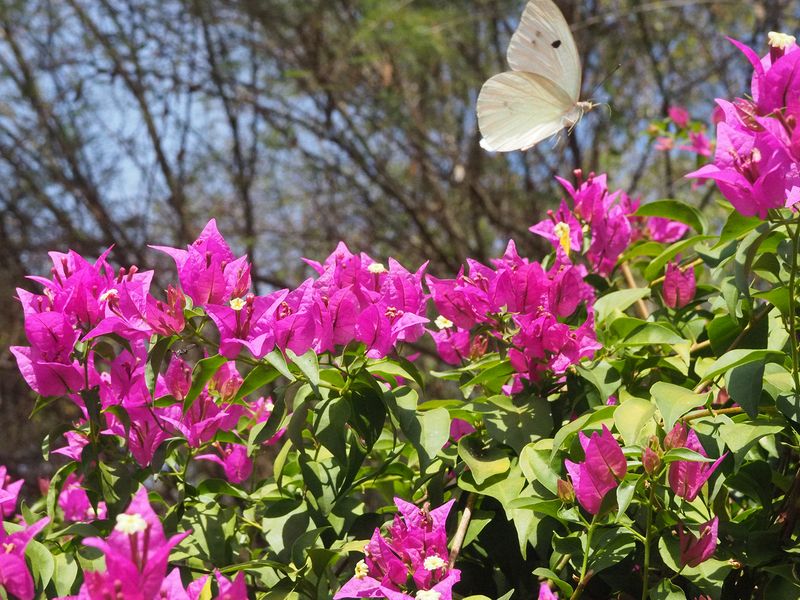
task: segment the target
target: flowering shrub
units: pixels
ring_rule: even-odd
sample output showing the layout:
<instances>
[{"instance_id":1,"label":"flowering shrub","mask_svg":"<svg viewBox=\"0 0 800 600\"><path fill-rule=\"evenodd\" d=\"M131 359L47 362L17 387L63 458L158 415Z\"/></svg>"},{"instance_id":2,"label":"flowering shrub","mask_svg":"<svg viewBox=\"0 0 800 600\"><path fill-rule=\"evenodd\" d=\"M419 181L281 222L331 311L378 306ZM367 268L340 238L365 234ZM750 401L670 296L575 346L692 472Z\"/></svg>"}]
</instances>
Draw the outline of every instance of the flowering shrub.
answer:
<instances>
[{"instance_id":1,"label":"flowering shrub","mask_svg":"<svg viewBox=\"0 0 800 600\"><path fill-rule=\"evenodd\" d=\"M675 199L644 203L609 188L607 175L577 173L562 181L567 198L530 231L552 243L552 253L538 261L520 256L513 241L490 265L471 260L450 279L352 252L342 242L324 262L306 260L314 275L295 288L259 294L252 290L248 257L236 257L212 220L187 249L153 246L175 261L178 279L161 294L153 290L154 272L112 265L109 251L93 261L72 252L53 252L50 277L31 277L38 291L18 290L29 345L11 348L23 377L39 396L34 410L54 410L64 399L77 407L79 418L49 435L43 450L59 467L39 500L20 501L21 480L0 467L0 591L7 597L226 599L252 598L433 600L503 598L798 598L797 508L800 501L800 356L796 309L800 219L792 209L800 194L797 141L800 53L792 37L774 34L764 59L735 41L755 69L749 99L720 100L715 141L679 106L651 131L663 151L687 150L708 163L689 176L713 182L732 207L717 229L692 204Z\"/></svg>"}]
</instances>

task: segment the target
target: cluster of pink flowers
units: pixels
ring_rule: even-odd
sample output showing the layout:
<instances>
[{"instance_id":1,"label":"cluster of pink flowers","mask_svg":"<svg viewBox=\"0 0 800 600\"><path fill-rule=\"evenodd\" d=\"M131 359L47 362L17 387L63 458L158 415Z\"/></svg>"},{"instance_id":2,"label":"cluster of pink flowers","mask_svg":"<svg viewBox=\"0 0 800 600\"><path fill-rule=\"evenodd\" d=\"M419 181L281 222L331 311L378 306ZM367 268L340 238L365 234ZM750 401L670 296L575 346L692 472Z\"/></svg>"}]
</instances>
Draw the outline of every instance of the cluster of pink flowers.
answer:
<instances>
[{"instance_id":1,"label":"cluster of pink flowers","mask_svg":"<svg viewBox=\"0 0 800 600\"><path fill-rule=\"evenodd\" d=\"M426 296L422 288L423 267L413 274L391 259L387 268L363 254L353 254L342 243L323 264L307 261L319 274L292 290L281 290L262 297L250 292L250 266L245 256L236 258L212 221L186 250L156 246L175 260L181 289L170 286L165 303L150 294L153 271L140 272L134 267L115 272L106 260L107 252L92 264L74 252L52 254L52 278L30 277L45 288L41 295L18 289L25 316L25 329L30 345L11 348L22 374L32 389L43 396L67 395L82 409L85 422L89 415L81 392L98 389L106 435L116 435L126 440L129 450L140 465L148 466L160 444L173 435L183 437L191 448L200 448L213 440L218 431L233 431L245 417L253 424L269 418L271 402L261 399L246 406L233 402L243 380L234 363L225 363L186 411L182 404L191 386L192 366L173 353L164 373L158 373L153 391L147 384L148 345L153 334L180 335L186 327L184 310L189 304L203 309L219 330L219 353L232 360L243 350L260 359L275 348L300 354L312 349L320 353L356 341L366 344L368 357L384 357L397 343L414 341L424 334ZM214 444L214 451L196 457L220 463L229 481L242 482L252 473L252 463L243 444ZM77 461L89 440L81 430L67 434L68 445L59 452ZM126 341L116 355L94 351L98 336L113 335ZM127 413L127 423L106 408L120 405ZM174 403L153 405L153 398L172 397Z\"/></svg>"},{"instance_id":2,"label":"cluster of pink flowers","mask_svg":"<svg viewBox=\"0 0 800 600\"><path fill-rule=\"evenodd\" d=\"M23 480L12 481L5 466L0 465L0 589L5 589L6 593L22 600L33 600L35 595L34 582L25 559L25 550L30 542L49 522L49 518L43 518L32 524L12 525L12 533L6 533L5 521L16 514L18 500Z\"/></svg>"},{"instance_id":3,"label":"cluster of pink flowers","mask_svg":"<svg viewBox=\"0 0 800 600\"><path fill-rule=\"evenodd\" d=\"M309 260L305 261L319 274L317 278L309 278L294 290L280 290L261 297L250 292L250 266L245 257L235 258L212 219L199 237L187 250L157 247L175 259L182 290L196 306L202 306L219 330L221 355L235 359L244 348L255 358L261 358L277 347L300 355L311 349L319 353L356 341L365 343L370 357L379 358L389 353L396 343L416 341L424 332L426 297L422 290L422 274L425 264L414 274L390 258L388 268L364 254L352 254L343 242L322 264ZM168 319L163 317L163 326L168 328Z\"/></svg>"},{"instance_id":4,"label":"cluster of pink flowers","mask_svg":"<svg viewBox=\"0 0 800 600\"><path fill-rule=\"evenodd\" d=\"M565 459L565 466L572 483L559 482L559 495L564 500L571 500L573 492L579 504L593 516L601 512L603 501L609 492L617 488L627 473L628 465L621 447L609 429L604 425L601 432L593 432L590 438L580 431L579 439L584 452L584 461L577 463ZM725 453L712 463L682 460L672 461L669 466L667 477L670 487L675 496L690 502L696 499L704 485L728 453ZM685 532L683 524L679 524L680 552L680 565L694 567L713 556L717 543L718 517L700 526L700 536ZM703 456L707 455L696 434L682 422L678 422L664 438L664 449L669 450L675 448L687 448ZM642 464L646 473L652 477L658 474L663 464L659 453L648 447L642 452Z\"/></svg>"},{"instance_id":5,"label":"cluster of pink flowers","mask_svg":"<svg viewBox=\"0 0 800 600\"><path fill-rule=\"evenodd\" d=\"M756 215L765 219L769 210L794 206L800 199L800 130L797 123L800 115L800 79L797 75L800 52L793 36L770 32L769 37L770 52L761 59L752 49L734 40L730 41L744 53L754 70L751 82L751 99L737 98L732 102L718 98L719 114L717 127L716 150L713 162L688 175L696 178L713 179L722 193L741 214L749 216Z\"/></svg>"},{"instance_id":6,"label":"cluster of pink flowers","mask_svg":"<svg viewBox=\"0 0 800 600\"><path fill-rule=\"evenodd\" d=\"M449 552L447 547L446 520L455 500L450 501L436 509L420 508L399 498L394 498L400 514L396 516L385 538L377 528L364 550L365 558L357 563L354 576L334 595L334 600L350 598L385 598L389 600L452 600L452 588L460 579L460 571L449 566Z\"/></svg>"},{"instance_id":7,"label":"cluster of pink flowers","mask_svg":"<svg viewBox=\"0 0 800 600\"><path fill-rule=\"evenodd\" d=\"M212 597L210 592L203 593L208 587L208 576L193 581L184 588L179 570L175 568L167 575L169 554L174 547L190 533L184 532L167 538L160 520L151 507L146 489L141 487L125 512L117 515L114 530L105 538L85 538L84 544L97 548L105 555L105 572L84 572L84 582L77 596L69 597L75 600L104 600L108 598L124 598L128 600L195 600ZM214 598L230 600L247 600L247 595L244 573L240 572L232 582L217 571L215 575L219 592Z\"/></svg>"},{"instance_id":8,"label":"cluster of pink flowers","mask_svg":"<svg viewBox=\"0 0 800 600\"><path fill-rule=\"evenodd\" d=\"M676 131L661 131L667 135L657 136L655 148L661 151L669 151L676 147L676 140L683 140L689 143L677 145L678 149L690 152L702 157L711 156L712 146L705 132L705 126L691 122L689 112L681 106L669 106L668 111L668 119L675 127ZM659 128L655 125L654 131L659 133Z\"/></svg>"},{"instance_id":9,"label":"cluster of pink flowers","mask_svg":"<svg viewBox=\"0 0 800 600\"><path fill-rule=\"evenodd\" d=\"M431 333L444 360L454 365L467 358L482 354L488 342L485 332L471 337L470 330L477 326L487 331L492 338L503 340L510 329L515 332L510 339L509 357L517 372L524 378L535 380L546 370L562 375L569 365L591 355L598 347L593 328L592 313L576 328L561 321L573 315L581 304L586 305L593 297L592 289L584 282L585 268L560 261L547 271L539 262L531 262L519 256L512 240L501 259L494 260L493 268L471 260L467 260L468 272L462 270L456 279L448 280L428 276L428 283L435 305L441 316L437 321L441 331Z\"/></svg>"},{"instance_id":10,"label":"cluster of pink flowers","mask_svg":"<svg viewBox=\"0 0 800 600\"><path fill-rule=\"evenodd\" d=\"M621 255L633 240L646 236L656 241L670 243L679 240L689 228L685 225L665 218L653 217L646 219L634 216L638 203L621 191L609 192L606 175L590 175L585 181L577 170L578 186L559 178L571 199L571 205L564 199L557 211L549 211L546 219L530 228L532 232L550 241L555 249L555 262L548 268L519 256L512 240L503 257L494 261L491 267L470 259L455 279L437 279L428 275L427 282L440 317L434 322L440 330L431 332L441 357L451 365L483 355L491 339L508 342L510 359L518 375L509 391L519 391L522 379L539 380L544 372L561 376L570 365L593 355L599 347L595 336L592 305L595 292L583 279L590 270L604 276L611 274ZM676 287L672 273L666 285L671 294L675 289L684 305L695 293L686 283Z\"/></svg>"}]
</instances>

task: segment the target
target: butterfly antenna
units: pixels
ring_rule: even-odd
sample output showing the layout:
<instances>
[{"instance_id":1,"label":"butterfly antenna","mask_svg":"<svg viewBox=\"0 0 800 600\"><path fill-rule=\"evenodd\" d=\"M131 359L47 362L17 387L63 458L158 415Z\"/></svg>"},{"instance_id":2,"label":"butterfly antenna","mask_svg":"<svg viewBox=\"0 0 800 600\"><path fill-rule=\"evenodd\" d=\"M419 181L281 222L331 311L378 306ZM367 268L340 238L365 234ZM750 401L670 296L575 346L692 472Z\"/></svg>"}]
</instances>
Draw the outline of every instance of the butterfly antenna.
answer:
<instances>
[{"instance_id":1,"label":"butterfly antenna","mask_svg":"<svg viewBox=\"0 0 800 600\"><path fill-rule=\"evenodd\" d=\"M601 88L621 67L623 63L618 63L603 79L600 83L596 85L591 95L592 98L597 91L597 90Z\"/></svg>"}]
</instances>

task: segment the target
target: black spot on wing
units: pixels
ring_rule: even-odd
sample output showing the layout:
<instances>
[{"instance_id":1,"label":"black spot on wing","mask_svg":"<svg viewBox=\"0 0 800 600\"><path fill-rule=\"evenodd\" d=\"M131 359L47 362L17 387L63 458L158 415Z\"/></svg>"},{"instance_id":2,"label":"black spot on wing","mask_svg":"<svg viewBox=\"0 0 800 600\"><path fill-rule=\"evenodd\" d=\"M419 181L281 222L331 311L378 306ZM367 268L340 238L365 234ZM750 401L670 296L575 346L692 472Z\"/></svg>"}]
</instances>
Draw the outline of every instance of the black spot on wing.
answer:
<instances>
[{"instance_id":1,"label":"black spot on wing","mask_svg":"<svg viewBox=\"0 0 800 600\"><path fill-rule=\"evenodd\" d=\"M562 43L561 40L557 40L551 43L551 45L552 47L557 49L558 48L560 47Z\"/></svg>"}]
</instances>

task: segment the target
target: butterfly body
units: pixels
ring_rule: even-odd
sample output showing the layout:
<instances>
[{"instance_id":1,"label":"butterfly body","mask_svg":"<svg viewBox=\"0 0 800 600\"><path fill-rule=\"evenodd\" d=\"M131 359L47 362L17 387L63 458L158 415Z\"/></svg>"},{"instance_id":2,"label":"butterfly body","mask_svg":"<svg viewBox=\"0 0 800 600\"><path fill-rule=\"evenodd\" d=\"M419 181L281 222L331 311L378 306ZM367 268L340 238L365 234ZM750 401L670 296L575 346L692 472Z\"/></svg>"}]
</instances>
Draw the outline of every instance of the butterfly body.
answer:
<instances>
[{"instance_id":1,"label":"butterfly body","mask_svg":"<svg viewBox=\"0 0 800 600\"><path fill-rule=\"evenodd\" d=\"M518 27L511 39L507 55L508 62L512 70L493 76L482 87L477 101L478 124L483 137L481 146L492 151L525 150L565 128L571 129L585 113L594 107L593 103L579 100L581 81L581 69L579 55L568 25L556 5L550 0L528 0Z\"/></svg>"}]
</instances>

